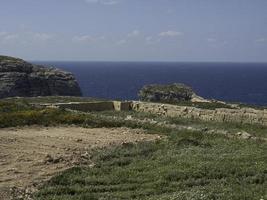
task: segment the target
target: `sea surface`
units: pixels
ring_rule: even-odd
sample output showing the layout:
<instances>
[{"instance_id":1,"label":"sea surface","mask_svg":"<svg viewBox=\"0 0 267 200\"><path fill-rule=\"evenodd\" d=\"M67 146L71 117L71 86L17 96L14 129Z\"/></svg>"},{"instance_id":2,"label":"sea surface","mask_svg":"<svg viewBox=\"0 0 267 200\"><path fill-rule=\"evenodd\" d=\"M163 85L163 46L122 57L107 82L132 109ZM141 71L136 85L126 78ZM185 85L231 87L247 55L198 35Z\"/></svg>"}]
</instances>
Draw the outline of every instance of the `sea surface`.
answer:
<instances>
[{"instance_id":1,"label":"sea surface","mask_svg":"<svg viewBox=\"0 0 267 200\"><path fill-rule=\"evenodd\" d=\"M164 84L172 83L176 82L180 83L184 83L192 87L197 94L206 98L215 99L231 102L239 102L260 105L267 105L267 63L198 63L166 62L51 62L36 62L35 63L48 65L72 72L76 77L81 87L84 96L96 97L110 99L133 100L138 99L137 93L144 85L157 83Z\"/></svg>"}]
</instances>

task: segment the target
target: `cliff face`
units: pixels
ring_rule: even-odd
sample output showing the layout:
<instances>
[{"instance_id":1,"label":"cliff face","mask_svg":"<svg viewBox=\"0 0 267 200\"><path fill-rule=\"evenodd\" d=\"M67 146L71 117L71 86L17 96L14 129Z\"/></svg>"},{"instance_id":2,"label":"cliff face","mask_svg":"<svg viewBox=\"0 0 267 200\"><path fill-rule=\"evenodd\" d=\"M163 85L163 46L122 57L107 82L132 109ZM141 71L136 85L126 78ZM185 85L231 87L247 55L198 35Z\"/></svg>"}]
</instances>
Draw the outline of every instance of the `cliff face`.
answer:
<instances>
[{"instance_id":1,"label":"cliff face","mask_svg":"<svg viewBox=\"0 0 267 200\"><path fill-rule=\"evenodd\" d=\"M17 96L58 96L81 96L81 91L79 86L73 75L73 74L55 68L49 67L49 68L42 66L29 63L21 59L10 57L4 56L0 56L0 98L10 97Z\"/></svg>"}]
</instances>

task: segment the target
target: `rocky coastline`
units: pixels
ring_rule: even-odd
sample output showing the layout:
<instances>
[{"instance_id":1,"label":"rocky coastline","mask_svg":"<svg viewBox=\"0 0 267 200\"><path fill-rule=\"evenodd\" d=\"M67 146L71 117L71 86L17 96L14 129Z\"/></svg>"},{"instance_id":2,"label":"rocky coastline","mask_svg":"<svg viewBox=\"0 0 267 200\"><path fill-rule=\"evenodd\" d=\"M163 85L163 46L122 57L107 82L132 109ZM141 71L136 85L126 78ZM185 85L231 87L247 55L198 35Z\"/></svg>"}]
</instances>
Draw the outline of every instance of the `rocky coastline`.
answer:
<instances>
[{"instance_id":1,"label":"rocky coastline","mask_svg":"<svg viewBox=\"0 0 267 200\"><path fill-rule=\"evenodd\" d=\"M53 67L44 67L46 66L32 64L21 59L12 57L4 56L0 56L0 98L13 97L25 97L48 96L82 96L81 90L73 74Z\"/></svg>"}]
</instances>

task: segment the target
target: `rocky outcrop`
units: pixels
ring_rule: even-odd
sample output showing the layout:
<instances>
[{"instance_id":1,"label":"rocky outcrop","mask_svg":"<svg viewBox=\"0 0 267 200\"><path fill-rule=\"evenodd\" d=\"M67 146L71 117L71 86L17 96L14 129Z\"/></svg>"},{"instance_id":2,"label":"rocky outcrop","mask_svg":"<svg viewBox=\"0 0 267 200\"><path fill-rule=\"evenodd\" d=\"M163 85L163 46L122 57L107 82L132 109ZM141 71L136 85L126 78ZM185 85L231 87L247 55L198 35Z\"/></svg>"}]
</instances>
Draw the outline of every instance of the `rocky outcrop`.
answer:
<instances>
[{"instance_id":1,"label":"rocky outcrop","mask_svg":"<svg viewBox=\"0 0 267 200\"><path fill-rule=\"evenodd\" d=\"M183 101L192 101L196 102L198 101L205 102L205 99L202 98L196 95L192 89L192 88L186 85L179 83L175 83L173 84L165 85L157 84L153 84L144 86L139 92L139 96L141 101L158 102L173 103Z\"/></svg>"},{"instance_id":2,"label":"rocky outcrop","mask_svg":"<svg viewBox=\"0 0 267 200\"><path fill-rule=\"evenodd\" d=\"M29 63L21 59L10 57L4 56L0 56L0 98L19 96L28 96L32 97L37 96L81 96L81 91L79 86L73 75L71 73L60 70L56 68L40 66Z\"/></svg>"}]
</instances>

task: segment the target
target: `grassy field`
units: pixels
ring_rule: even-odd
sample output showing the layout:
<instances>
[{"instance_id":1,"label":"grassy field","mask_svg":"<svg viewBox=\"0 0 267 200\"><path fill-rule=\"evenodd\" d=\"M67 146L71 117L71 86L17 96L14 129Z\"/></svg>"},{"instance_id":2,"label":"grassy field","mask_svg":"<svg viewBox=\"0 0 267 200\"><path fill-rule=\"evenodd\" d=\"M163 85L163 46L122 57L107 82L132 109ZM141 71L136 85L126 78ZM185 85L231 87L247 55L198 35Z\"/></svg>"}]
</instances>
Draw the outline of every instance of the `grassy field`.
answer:
<instances>
[{"instance_id":1,"label":"grassy field","mask_svg":"<svg viewBox=\"0 0 267 200\"><path fill-rule=\"evenodd\" d=\"M93 161L96 165L92 168L85 166L76 167L68 170L56 176L42 186L38 193L34 194L34 199L47 200L52 199L56 200L75 199L175 199L191 200L210 199L216 199L227 200L232 199L263 200L267 199L267 148L266 141L260 140L243 140L235 138L230 138L226 135L214 134L208 134L204 131L185 131L144 122L124 120L129 116L141 120L150 119L159 122L165 122L171 124L212 129L221 129L235 132L245 130L257 136L266 138L266 127L255 125L229 124L204 122L177 118L167 118L145 113L129 112L94 112L86 114L69 112L64 110L35 108L30 105L34 100L40 102L40 98L36 100L21 99L12 101L0 100L0 127L20 126L37 124L47 126L62 124L74 124L86 127L118 127L143 128L150 134L164 134L165 139L152 142L147 142L135 144L127 144L106 149L97 149L93 154Z\"/></svg>"},{"instance_id":2,"label":"grassy field","mask_svg":"<svg viewBox=\"0 0 267 200\"><path fill-rule=\"evenodd\" d=\"M41 97L14 97L2 99L0 99L0 102L6 102L10 103L11 102L16 103L29 104L48 103L57 103L76 102L84 102L99 101L103 101L104 99L88 97L81 97L63 96L51 96L43 97L39 96Z\"/></svg>"},{"instance_id":3,"label":"grassy field","mask_svg":"<svg viewBox=\"0 0 267 200\"><path fill-rule=\"evenodd\" d=\"M103 149L96 152L93 159L96 164L94 168L84 167L78 167L68 170L60 175L55 177L42 187L40 191L36 194L36 199L76 199L164 199L239 199L258 200L267 198L266 188L267 182L266 143L259 141L247 141L234 139L230 139L224 136L214 135L206 135L200 132L172 131L165 140L148 143L130 144L109 149Z\"/></svg>"},{"instance_id":4,"label":"grassy field","mask_svg":"<svg viewBox=\"0 0 267 200\"><path fill-rule=\"evenodd\" d=\"M175 105L180 106L187 106L194 107L202 109L206 109L213 110L219 108L235 109L231 106L231 105L218 102L197 102L185 101L175 102L171 102L165 101L167 102L161 101L161 103L166 103Z\"/></svg>"}]
</instances>

